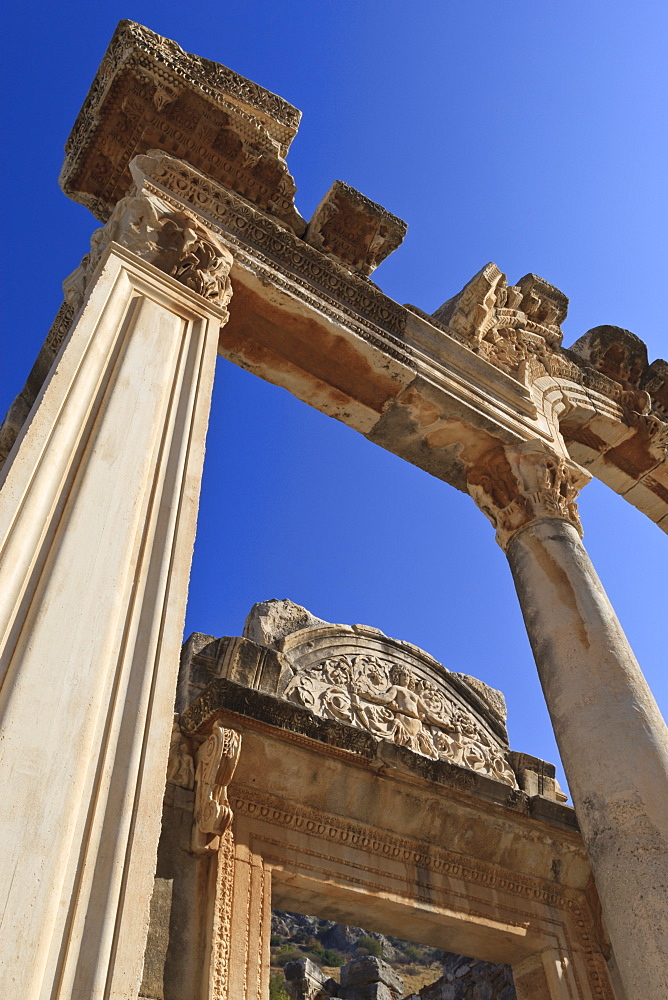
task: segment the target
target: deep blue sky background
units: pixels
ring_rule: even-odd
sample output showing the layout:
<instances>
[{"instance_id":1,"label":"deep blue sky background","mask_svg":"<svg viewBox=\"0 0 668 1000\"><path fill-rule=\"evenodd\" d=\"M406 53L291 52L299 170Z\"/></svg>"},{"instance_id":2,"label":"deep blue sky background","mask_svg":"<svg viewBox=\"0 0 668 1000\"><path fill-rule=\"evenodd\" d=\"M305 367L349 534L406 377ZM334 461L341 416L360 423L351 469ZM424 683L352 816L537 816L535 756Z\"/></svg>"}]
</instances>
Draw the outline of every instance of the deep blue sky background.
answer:
<instances>
[{"instance_id":1,"label":"deep blue sky background","mask_svg":"<svg viewBox=\"0 0 668 1000\"><path fill-rule=\"evenodd\" d=\"M514 281L530 270L547 278L572 298L564 344L601 322L630 328L647 342L651 359L668 355L666 316L667 6L662 2L607 0L422 0L198 2L75 2L14 4L4 16L3 91L4 145L2 412L20 389L62 298L60 282L79 263L96 223L86 210L66 200L57 187L63 145L118 19L128 16L179 42L185 49L227 65L295 103L305 114L288 160L299 189L296 203L307 219L335 177L348 182L410 223L407 241L373 276L388 295L431 312L491 259ZM186 630L238 635L253 601L286 595L330 621L367 623L422 646L453 670L469 672L506 692L512 746L556 762L557 754L507 565L489 524L469 498L382 451L342 425L227 363L219 362ZM666 536L621 499L594 481L582 494L581 512L588 549L663 710L668 704L666 621Z\"/></svg>"}]
</instances>

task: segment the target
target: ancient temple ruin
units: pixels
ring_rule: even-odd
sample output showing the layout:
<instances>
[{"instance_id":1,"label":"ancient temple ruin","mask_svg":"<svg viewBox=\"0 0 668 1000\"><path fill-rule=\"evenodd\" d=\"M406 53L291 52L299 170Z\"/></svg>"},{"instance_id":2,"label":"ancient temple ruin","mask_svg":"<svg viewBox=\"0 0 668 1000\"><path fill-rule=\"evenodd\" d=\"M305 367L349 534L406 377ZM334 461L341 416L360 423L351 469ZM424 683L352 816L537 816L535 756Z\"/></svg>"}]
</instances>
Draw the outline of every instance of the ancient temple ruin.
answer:
<instances>
[{"instance_id":1,"label":"ancient temple ruin","mask_svg":"<svg viewBox=\"0 0 668 1000\"><path fill-rule=\"evenodd\" d=\"M3 838L1 995L12 1000L126 1000L142 995L166 1000L267 1000L271 907L316 914L401 936L487 962L510 964L519 1000L662 1000L668 991L666 886L668 862L667 729L581 541L576 494L595 475L664 530L668 529L668 367L627 330L601 325L563 349L560 327L569 304L561 291L533 273L512 282L490 262L432 315L387 298L368 276L403 240L406 224L341 181L332 185L308 223L298 214L286 156L301 114L280 97L125 20L116 30L67 143L61 187L101 222L81 265L64 282L65 299L25 385L0 430L3 468L0 517ZM216 353L276 384L471 497L491 523L510 566L576 809L563 803L551 765L509 747L500 693L371 626L327 624L287 601L256 606L241 637L193 636L180 648Z\"/></svg>"}]
</instances>

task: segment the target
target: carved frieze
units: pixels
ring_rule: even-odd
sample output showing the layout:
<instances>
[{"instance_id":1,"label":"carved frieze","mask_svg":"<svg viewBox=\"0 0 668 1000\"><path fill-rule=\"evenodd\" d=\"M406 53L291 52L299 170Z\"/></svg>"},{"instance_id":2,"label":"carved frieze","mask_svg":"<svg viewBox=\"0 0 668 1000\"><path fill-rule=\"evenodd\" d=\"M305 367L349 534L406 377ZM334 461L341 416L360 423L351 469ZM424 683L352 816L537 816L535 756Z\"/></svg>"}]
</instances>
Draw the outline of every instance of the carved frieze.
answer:
<instances>
[{"instance_id":1,"label":"carved frieze","mask_svg":"<svg viewBox=\"0 0 668 1000\"><path fill-rule=\"evenodd\" d=\"M568 350L561 349L562 336L560 326L567 314L568 300L558 289L535 274L526 275L514 286L508 285L506 277L495 264L489 263L465 285L461 292L446 302L431 317L469 347L505 372L528 384L546 374L576 382L617 402L626 410L642 413L653 412L658 418L666 419L665 362L659 360L648 366L646 346L634 334L616 327L602 326L589 331Z\"/></svg>"},{"instance_id":2,"label":"carved frieze","mask_svg":"<svg viewBox=\"0 0 668 1000\"><path fill-rule=\"evenodd\" d=\"M533 274L525 275L516 286L509 286L506 277L494 263L489 263L467 283L462 291L442 305L434 314L434 318L455 332L459 338L510 373L516 372L520 362L533 354L539 356L549 347L559 346L562 338L559 325L566 316L568 301L562 293L543 279Z\"/></svg>"},{"instance_id":3,"label":"carved frieze","mask_svg":"<svg viewBox=\"0 0 668 1000\"><path fill-rule=\"evenodd\" d=\"M447 760L498 779L513 787L517 787L514 773L508 764L503 753L470 712L447 697L446 692L405 666L370 654L333 656L314 666L299 670L288 684L283 697L312 710L318 716L344 722L433 759Z\"/></svg>"},{"instance_id":4,"label":"carved frieze","mask_svg":"<svg viewBox=\"0 0 668 1000\"><path fill-rule=\"evenodd\" d=\"M227 789L236 768L241 746L241 737L235 730L224 728L220 722L216 721L210 734L197 750L197 766L195 774L195 801L192 837L192 850L196 853L204 853L218 849L221 838L231 826L232 812L227 795Z\"/></svg>"},{"instance_id":5,"label":"carved frieze","mask_svg":"<svg viewBox=\"0 0 668 1000\"><path fill-rule=\"evenodd\" d=\"M402 339L406 324L406 310L373 285L301 240L231 191L225 189L186 163L164 153L153 151L148 155L137 157L132 167L135 184L154 188L157 196L166 199L173 194L191 204L221 227L239 259L254 271L262 267L261 276L302 296L304 300L337 321L344 315L355 330L390 354L406 361L410 355L410 348Z\"/></svg>"}]
</instances>

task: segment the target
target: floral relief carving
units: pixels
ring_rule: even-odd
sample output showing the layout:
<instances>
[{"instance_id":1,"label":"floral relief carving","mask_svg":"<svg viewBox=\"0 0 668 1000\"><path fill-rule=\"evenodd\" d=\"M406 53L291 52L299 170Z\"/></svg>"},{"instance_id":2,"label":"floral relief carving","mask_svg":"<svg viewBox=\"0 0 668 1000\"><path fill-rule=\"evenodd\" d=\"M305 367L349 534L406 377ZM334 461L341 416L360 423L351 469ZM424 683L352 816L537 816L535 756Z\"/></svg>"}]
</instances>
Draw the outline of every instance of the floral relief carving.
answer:
<instances>
[{"instance_id":1,"label":"floral relief carving","mask_svg":"<svg viewBox=\"0 0 668 1000\"><path fill-rule=\"evenodd\" d=\"M473 714L450 699L445 692L407 667L372 655L364 654L332 656L314 667L302 669L293 677L284 693L285 698L309 709L322 718L340 721L368 731L378 738L390 741L434 760L446 760L493 777L513 787L517 787L515 776L502 751L478 723Z\"/></svg>"}]
</instances>

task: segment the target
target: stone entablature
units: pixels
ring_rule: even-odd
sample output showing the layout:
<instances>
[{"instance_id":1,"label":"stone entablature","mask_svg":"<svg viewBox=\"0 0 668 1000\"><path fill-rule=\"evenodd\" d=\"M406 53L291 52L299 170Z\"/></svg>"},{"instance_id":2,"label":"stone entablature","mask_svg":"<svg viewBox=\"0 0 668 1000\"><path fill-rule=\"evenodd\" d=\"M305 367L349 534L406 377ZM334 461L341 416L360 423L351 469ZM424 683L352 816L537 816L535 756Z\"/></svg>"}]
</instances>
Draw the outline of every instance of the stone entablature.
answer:
<instances>
[{"instance_id":1,"label":"stone entablature","mask_svg":"<svg viewBox=\"0 0 668 1000\"><path fill-rule=\"evenodd\" d=\"M615 327L595 328L568 351L559 346L566 299L557 289L532 274L510 287L496 265L489 265L433 316L392 301L359 272L373 265L373 238L367 246L372 256L341 259L324 243L319 250L244 196L182 160L160 151L137 157L128 172L129 195L159 199L172 214L189 216L234 254L235 308L220 340L219 353L367 435L370 439L463 491L470 491L469 473L482 451L534 441L568 464L582 486L590 471L668 530L668 483L665 361L648 363L636 337ZM8 452L76 315L68 304L59 313L26 386L12 408L0 436L0 459ZM369 202L369 224L366 237L383 219Z\"/></svg>"},{"instance_id":2,"label":"stone entablature","mask_svg":"<svg viewBox=\"0 0 668 1000\"><path fill-rule=\"evenodd\" d=\"M283 159L298 128L301 113L283 99L221 65L184 52L179 45L127 19L120 22L66 144L66 155L60 182L66 194L87 206L102 222L107 220L116 202L126 194L131 182L128 165L135 155L158 147L185 159L247 198L301 234L307 225L294 207L295 184Z\"/></svg>"}]
</instances>

